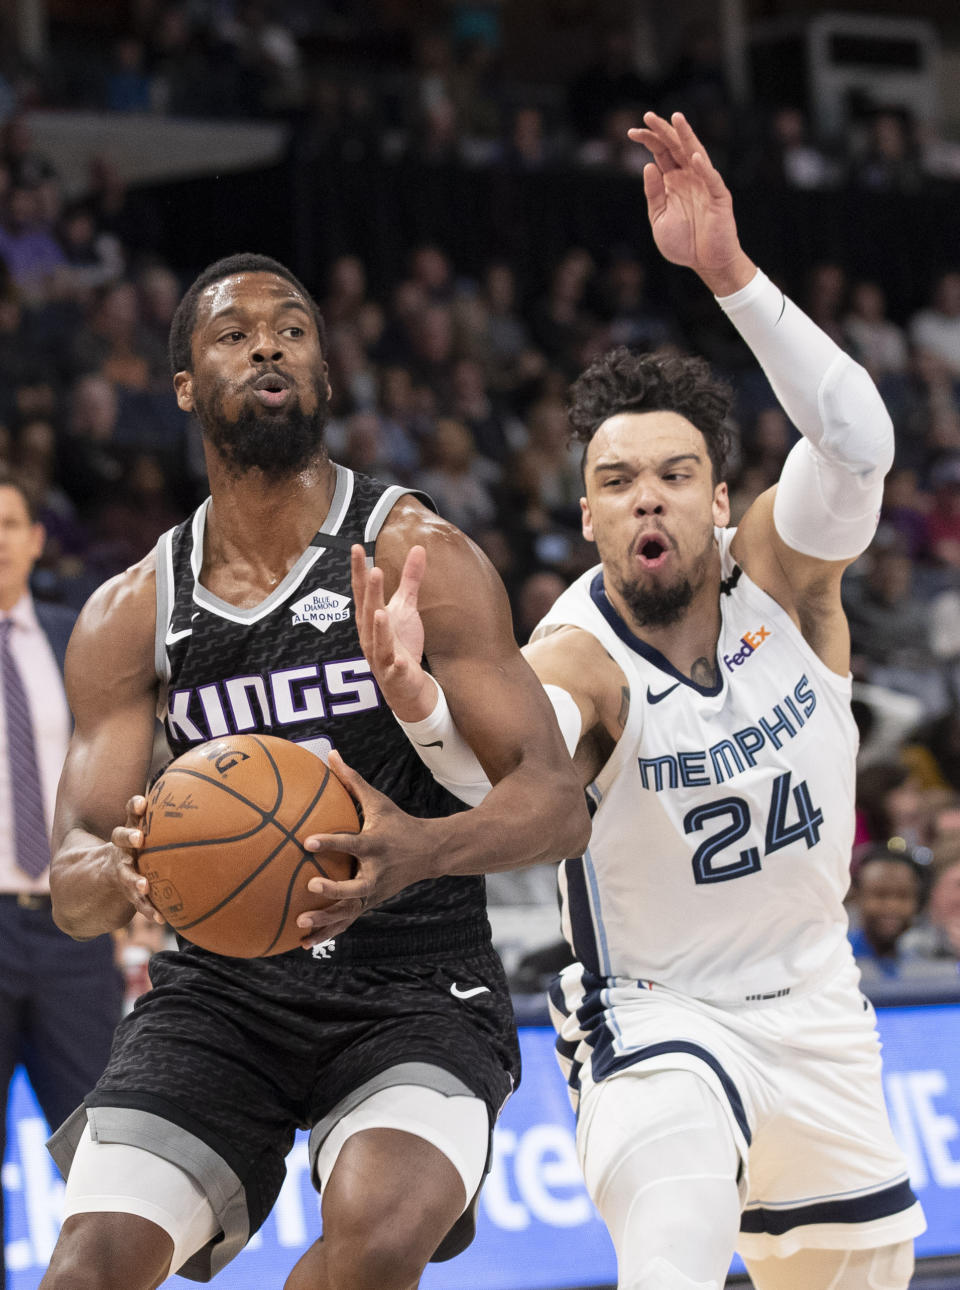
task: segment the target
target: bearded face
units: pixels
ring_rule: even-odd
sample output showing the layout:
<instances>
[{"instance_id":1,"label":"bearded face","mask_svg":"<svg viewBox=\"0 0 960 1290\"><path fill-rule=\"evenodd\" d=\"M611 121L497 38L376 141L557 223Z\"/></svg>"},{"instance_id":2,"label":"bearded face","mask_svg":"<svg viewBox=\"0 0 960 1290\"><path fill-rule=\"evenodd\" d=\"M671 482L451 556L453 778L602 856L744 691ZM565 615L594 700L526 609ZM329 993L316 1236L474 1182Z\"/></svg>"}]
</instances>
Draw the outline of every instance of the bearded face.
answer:
<instances>
[{"instance_id":1,"label":"bearded face","mask_svg":"<svg viewBox=\"0 0 960 1290\"><path fill-rule=\"evenodd\" d=\"M276 409L264 406L254 398L231 397L227 390L215 386L208 391L202 384L194 384L195 408L205 436L216 449L233 474L242 474L254 468L273 480L295 474L324 452L324 435L329 416L329 403L326 386L318 381L313 411L304 411L296 390L292 388L283 407Z\"/></svg>"}]
</instances>

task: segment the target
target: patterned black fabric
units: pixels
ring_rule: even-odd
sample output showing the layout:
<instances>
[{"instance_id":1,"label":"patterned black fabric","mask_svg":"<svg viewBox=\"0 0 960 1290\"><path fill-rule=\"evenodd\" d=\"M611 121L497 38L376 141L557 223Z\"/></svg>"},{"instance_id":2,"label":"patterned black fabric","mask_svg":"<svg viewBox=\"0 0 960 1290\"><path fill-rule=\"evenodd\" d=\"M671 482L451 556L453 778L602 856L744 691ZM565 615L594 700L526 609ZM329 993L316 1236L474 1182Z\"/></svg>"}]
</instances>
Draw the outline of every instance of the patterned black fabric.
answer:
<instances>
[{"instance_id":1,"label":"patterned black fabric","mask_svg":"<svg viewBox=\"0 0 960 1290\"><path fill-rule=\"evenodd\" d=\"M118 1026L109 1066L86 1105L134 1107L168 1119L202 1139L226 1161L244 1184L252 1232L263 1223L278 1194L296 1127L308 1128L329 1113L347 1094L385 1070L406 1062L426 1062L454 1073L488 1105L491 1126L500 1106L519 1077L519 1054L511 1005L500 960L491 948L458 957L440 953L409 961L367 965L320 961L324 985L318 991L316 965L309 955L289 956L282 986L251 985L244 973L245 960L161 953L150 962L154 988ZM487 990L462 999L450 990L454 984L461 993L487 986Z\"/></svg>"},{"instance_id":2,"label":"patterned black fabric","mask_svg":"<svg viewBox=\"0 0 960 1290\"><path fill-rule=\"evenodd\" d=\"M351 602L349 541L362 541L368 518L385 489L378 481L354 474L352 497L336 536L344 540L324 548L322 531L317 537L316 559L303 578L260 618L239 622L240 613L204 594L195 597L193 518L180 525L173 537L174 600L167 634L170 672L167 735L173 757L215 734L243 732L273 734L304 742L328 741L367 780L413 816L446 816L464 807L427 772L379 694L361 653ZM415 954L448 947L454 950L485 921L483 877L429 879L405 890L380 907L367 913L337 942L336 953L356 959L379 956L388 935L391 954ZM304 602L317 606L315 617L344 615L341 621L328 622L322 632L307 619ZM280 968L273 958L252 969L273 975Z\"/></svg>"}]
</instances>

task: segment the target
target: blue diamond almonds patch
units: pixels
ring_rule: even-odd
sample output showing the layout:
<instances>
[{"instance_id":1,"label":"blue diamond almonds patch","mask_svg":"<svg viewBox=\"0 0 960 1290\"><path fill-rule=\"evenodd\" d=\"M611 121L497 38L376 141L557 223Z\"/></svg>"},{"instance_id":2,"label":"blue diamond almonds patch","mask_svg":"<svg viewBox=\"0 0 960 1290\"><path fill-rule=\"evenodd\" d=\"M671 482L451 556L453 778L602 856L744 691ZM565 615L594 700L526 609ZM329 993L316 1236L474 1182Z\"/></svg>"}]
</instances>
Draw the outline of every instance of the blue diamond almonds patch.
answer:
<instances>
[{"instance_id":1,"label":"blue diamond almonds patch","mask_svg":"<svg viewBox=\"0 0 960 1290\"><path fill-rule=\"evenodd\" d=\"M293 625L307 623L324 633L332 624L346 621L350 616L351 597L322 589L317 589L299 601L290 605Z\"/></svg>"}]
</instances>

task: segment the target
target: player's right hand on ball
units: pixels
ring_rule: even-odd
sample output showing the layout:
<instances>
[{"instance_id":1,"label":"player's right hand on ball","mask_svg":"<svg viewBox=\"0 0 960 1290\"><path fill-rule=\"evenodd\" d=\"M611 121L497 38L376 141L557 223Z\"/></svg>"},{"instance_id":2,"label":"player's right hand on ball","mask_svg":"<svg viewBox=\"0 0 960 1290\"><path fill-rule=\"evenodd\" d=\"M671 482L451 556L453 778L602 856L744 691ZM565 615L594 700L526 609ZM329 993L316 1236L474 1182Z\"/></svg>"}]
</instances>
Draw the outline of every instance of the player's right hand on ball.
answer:
<instances>
[{"instance_id":1,"label":"player's right hand on ball","mask_svg":"<svg viewBox=\"0 0 960 1290\"><path fill-rule=\"evenodd\" d=\"M116 877L126 898L137 910L152 922L163 924L164 919L149 900L149 884L147 879L137 871L135 864L138 852L143 843L142 819L146 811L146 796L136 795L126 803L126 823L114 829L111 835L111 842L116 852Z\"/></svg>"}]
</instances>

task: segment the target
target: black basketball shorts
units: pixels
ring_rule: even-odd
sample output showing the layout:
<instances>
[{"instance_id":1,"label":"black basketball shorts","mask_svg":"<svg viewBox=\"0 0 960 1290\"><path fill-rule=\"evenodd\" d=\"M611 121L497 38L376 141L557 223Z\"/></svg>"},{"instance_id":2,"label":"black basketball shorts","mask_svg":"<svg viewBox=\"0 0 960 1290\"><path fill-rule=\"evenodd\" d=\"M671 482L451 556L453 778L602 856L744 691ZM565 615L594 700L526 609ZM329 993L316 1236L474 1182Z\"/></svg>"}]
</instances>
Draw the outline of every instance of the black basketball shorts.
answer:
<instances>
[{"instance_id":1,"label":"black basketball shorts","mask_svg":"<svg viewBox=\"0 0 960 1290\"><path fill-rule=\"evenodd\" d=\"M171 952L155 955L151 962L152 989L118 1027L107 1069L86 1101L50 1140L50 1150L64 1175L88 1120L97 1140L139 1145L184 1167L205 1190L223 1227L222 1237L189 1260L180 1274L206 1281L237 1253L270 1213L285 1176L285 1159L298 1128L312 1128L357 1089L392 1068L416 1063L445 1070L488 1106L491 1130L501 1106L519 1079L519 1051L511 1002L500 959L490 946L463 954L437 953L377 963L316 963L306 951L283 955L285 972L272 974L270 990L261 987L256 972L245 978L242 961Z\"/></svg>"}]
</instances>

